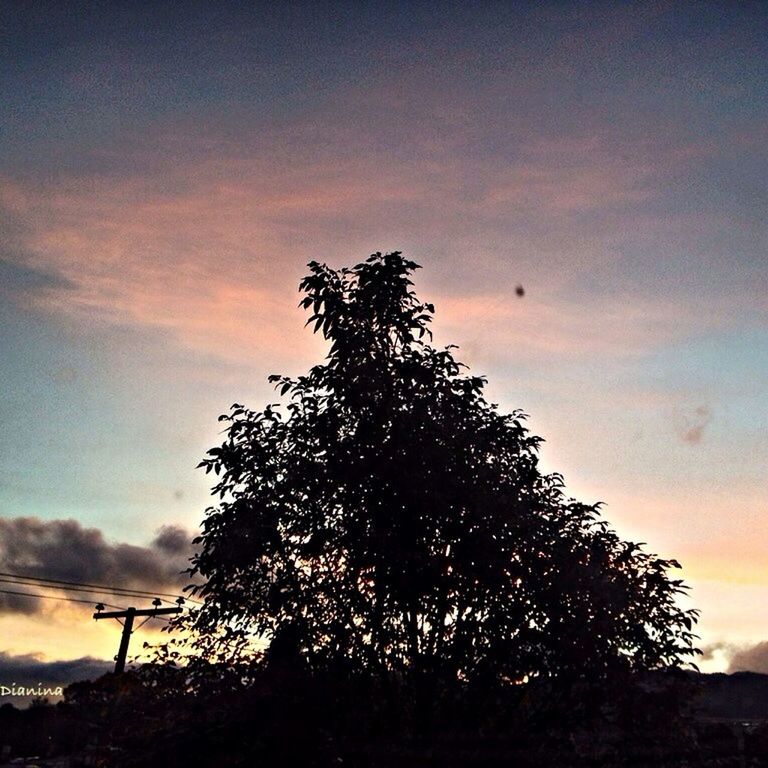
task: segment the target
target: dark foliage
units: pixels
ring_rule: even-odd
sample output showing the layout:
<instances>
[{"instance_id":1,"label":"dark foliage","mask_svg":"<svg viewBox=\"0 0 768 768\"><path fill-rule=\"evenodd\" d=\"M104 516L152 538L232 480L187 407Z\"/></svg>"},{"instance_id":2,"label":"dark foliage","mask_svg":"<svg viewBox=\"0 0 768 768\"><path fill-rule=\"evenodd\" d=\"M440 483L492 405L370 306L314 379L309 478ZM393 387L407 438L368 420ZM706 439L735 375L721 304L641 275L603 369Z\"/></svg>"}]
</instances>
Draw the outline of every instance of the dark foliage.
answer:
<instances>
[{"instance_id":1,"label":"dark foliage","mask_svg":"<svg viewBox=\"0 0 768 768\"><path fill-rule=\"evenodd\" d=\"M70 765L100 765L118 768L173 768L298 765L391 768L406 766L455 766L461 768L494 766L600 768L627 766L650 768L715 768L768 765L768 711L765 706L768 676L706 675L669 671L634 675L614 691L599 721L573 723L559 711L539 705L548 692L539 686L510 686L493 691L469 691L442 701L432 721L416 729L397 690L373 679L262 668L246 687L224 689L200 685L207 676L200 667L196 692L189 690L187 672L162 663L68 687L64 702L18 710L8 703L0 708L0 743L10 746L10 755L68 756ZM690 688L697 689L692 718ZM727 701L721 696L724 683L729 689ZM755 709L756 692L764 705ZM210 676L215 682L220 673L212 669Z\"/></svg>"},{"instance_id":2,"label":"dark foliage","mask_svg":"<svg viewBox=\"0 0 768 768\"><path fill-rule=\"evenodd\" d=\"M598 505L582 504L565 496L562 477L540 472L536 453L540 440L525 429L523 412L504 414L483 398L485 379L465 373L450 348L434 349L429 329L434 307L416 298L410 278L417 265L398 253L376 254L352 268L336 271L313 261L301 287L314 331L322 333L331 346L326 361L299 378L271 377L285 402L256 412L236 404L226 416L226 440L200 464L218 476L219 505L207 510L191 572L205 581L195 592L205 600L187 622L200 657L221 662L234 661L266 641L269 651L255 660L405 683L434 695L460 683L483 688L539 680L574 686L632 672L678 665L692 654L694 611L681 609L675 601L685 587L667 574L678 563L647 554L639 545L621 540L600 516Z\"/></svg>"}]
</instances>

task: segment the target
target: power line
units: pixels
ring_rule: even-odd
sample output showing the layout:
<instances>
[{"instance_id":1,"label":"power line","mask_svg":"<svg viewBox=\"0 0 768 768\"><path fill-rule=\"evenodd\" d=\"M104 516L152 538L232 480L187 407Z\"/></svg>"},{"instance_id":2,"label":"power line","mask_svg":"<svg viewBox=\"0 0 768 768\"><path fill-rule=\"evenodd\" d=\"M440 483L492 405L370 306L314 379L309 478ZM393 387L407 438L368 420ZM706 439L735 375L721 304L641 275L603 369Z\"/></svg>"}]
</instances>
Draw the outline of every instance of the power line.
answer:
<instances>
[{"instance_id":1,"label":"power line","mask_svg":"<svg viewBox=\"0 0 768 768\"><path fill-rule=\"evenodd\" d=\"M21 596L56 600L61 601L74 602L87 604L93 606L94 601L75 598L55 596L29 592L25 592L0 589L0 593L5 594ZM119 610L123 610L122 607L106 603L104 603L105 606Z\"/></svg>"},{"instance_id":2,"label":"power line","mask_svg":"<svg viewBox=\"0 0 768 768\"><path fill-rule=\"evenodd\" d=\"M77 587L101 589L113 594L123 594L127 596L140 597L163 597L176 599L184 595L176 594L138 590L119 587L113 587L101 584L83 583L59 579L52 579L0 571L0 576L33 581L44 582L47 584L59 584ZM190 602L198 605L202 605L202 603L190 597L184 597L185 602Z\"/></svg>"},{"instance_id":3,"label":"power line","mask_svg":"<svg viewBox=\"0 0 768 768\"><path fill-rule=\"evenodd\" d=\"M149 621L154 619L155 620L162 621L169 624L171 623L171 620L166 618L162 616L148 616L143 622L136 627L134 631L138 630L140 628Z\"/></svg>"},{"instance_id":4,"label":"power line","mask_svg":"<svg viewBox=\"0 0 768 768\"><path fill-rule=\"evenodd\" d=\"M157 593L144 590L140 590L120 587L114 587L102 584L84 583L77 582L59 579L53 579L6 572L0 572L0 576L43 582L53 584L61 584L76 587L80 587L102 589L116 593L121 592L130 593L130 596L137 596L150 597L163 596L175 599L179 597L179 594L164 593L160 592Z\"/></svg>"},{"instance_id":5,"label":"power line","mask_svg":"<svg viewBox=\"0 0 768 768\"><path fill-rule=\"evenodd\" d=\"M69 591L83 593L88 593L97 595L102 594L113 594L119 596L143 598L149 597L148 595L136 594L126 591L108 590L102 591L79 587L50 584L35 583L31 581L24 581L16 579L12 579L0 578L0 583L7 583L28 586L42 587L64 591ZM162 600L169 603L174 602L166 598Z\"/></svg>"}]
</instances>

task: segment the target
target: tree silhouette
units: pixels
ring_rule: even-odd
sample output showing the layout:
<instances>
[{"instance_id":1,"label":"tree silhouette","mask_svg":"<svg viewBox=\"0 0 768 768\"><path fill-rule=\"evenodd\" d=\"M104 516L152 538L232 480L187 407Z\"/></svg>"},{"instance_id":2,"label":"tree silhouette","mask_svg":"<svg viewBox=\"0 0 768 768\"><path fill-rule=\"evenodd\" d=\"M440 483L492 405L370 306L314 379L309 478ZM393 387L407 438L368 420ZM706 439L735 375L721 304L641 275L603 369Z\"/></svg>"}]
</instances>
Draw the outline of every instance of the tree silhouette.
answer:
<instances>
[{"instance_id":1,"label":"tree silhouette","mask_svg":"<svg viewBox=\"0 0 768 768\"><path fill-rule=\"evenodd\" d=\"M218 476L219 505L208 509L190 572L204 581L195 591L205 602L191 614L199 648L216 649L220 661L255 637L268 642L267 660L300 659L311 670L343 669L391 678L503 683L538 678L570 680L676 665L694 653L692 627L698 612L678 607L677 598L687 587L667 574L679 563L647 554L639 545L621 540L600 515L599 508L566 497L561 475L541 473L536 454L541 440L525 429L523 412L502 413L483 397L485 378L469 375L450 350L432 348L429 326L435 308L415 297L410 277L418 265L398 253L376 254L356 266L338 271L314 262L300 287L310 323L331 344L327 360L296 379L270 376L286 403L254 411L237 404L221 419L228 423L225 442L210 450L201 465Z\"/></svg>"}]
</instances>

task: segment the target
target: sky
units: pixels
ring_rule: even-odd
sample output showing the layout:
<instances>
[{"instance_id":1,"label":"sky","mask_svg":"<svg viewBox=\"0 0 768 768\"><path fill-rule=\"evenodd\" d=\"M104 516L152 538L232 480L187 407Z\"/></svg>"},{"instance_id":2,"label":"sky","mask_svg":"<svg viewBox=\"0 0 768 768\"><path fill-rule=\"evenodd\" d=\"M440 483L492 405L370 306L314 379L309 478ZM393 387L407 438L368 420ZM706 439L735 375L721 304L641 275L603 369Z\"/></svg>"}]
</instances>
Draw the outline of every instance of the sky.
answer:
<instances>
[{"instance_id":1,"label":"sky","mask_svg":"<svg viewBox=\"0 0 768 768\"><path fill-rule=\"evenodd\" d=\"M257 408L277 399L266 376L299 373L324 357L324 346L304 325L297 287L310 259L348 267L376 251L401 250L420 264L416 288L436 309L435 342L459 344L458 358L489 379L488 396L503 409L523 408L532 431L544 438L543 467L563 474L570 494L586 502L604 501L604 514L621 534L680 562L700 617L702 669L768 671L768 521L765 483L768 455L768 265L765 217L768 200L768 6L761 3L190 3L135 3L0 3L0 570L149 589L178 589L193 535L211 501L208 481L195 465L220 438L217 416L236 401ZM114 656L120 627L91 620L89 606L0 595L0 679L71 674Z\"/></svg>"}]
</instances>

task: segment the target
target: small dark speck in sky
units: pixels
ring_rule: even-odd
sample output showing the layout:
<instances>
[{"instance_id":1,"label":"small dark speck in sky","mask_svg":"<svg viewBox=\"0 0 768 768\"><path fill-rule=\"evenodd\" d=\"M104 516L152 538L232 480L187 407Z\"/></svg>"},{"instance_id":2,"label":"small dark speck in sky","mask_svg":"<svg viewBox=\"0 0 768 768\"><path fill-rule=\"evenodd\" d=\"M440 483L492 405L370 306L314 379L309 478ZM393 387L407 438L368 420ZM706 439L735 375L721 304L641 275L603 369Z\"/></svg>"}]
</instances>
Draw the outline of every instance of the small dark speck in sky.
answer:
<instances>
[{"instance_id":1,"label":"small dark speck in sky","mask_svg":"<svg viewBox=\"0 0 768 768\"><path fill-rule=\"evenodd\" d=\"M517 296L522 298L525 294L525 291L522 285L517 285L515 292Z\"/></svg>"}]
</instances>

